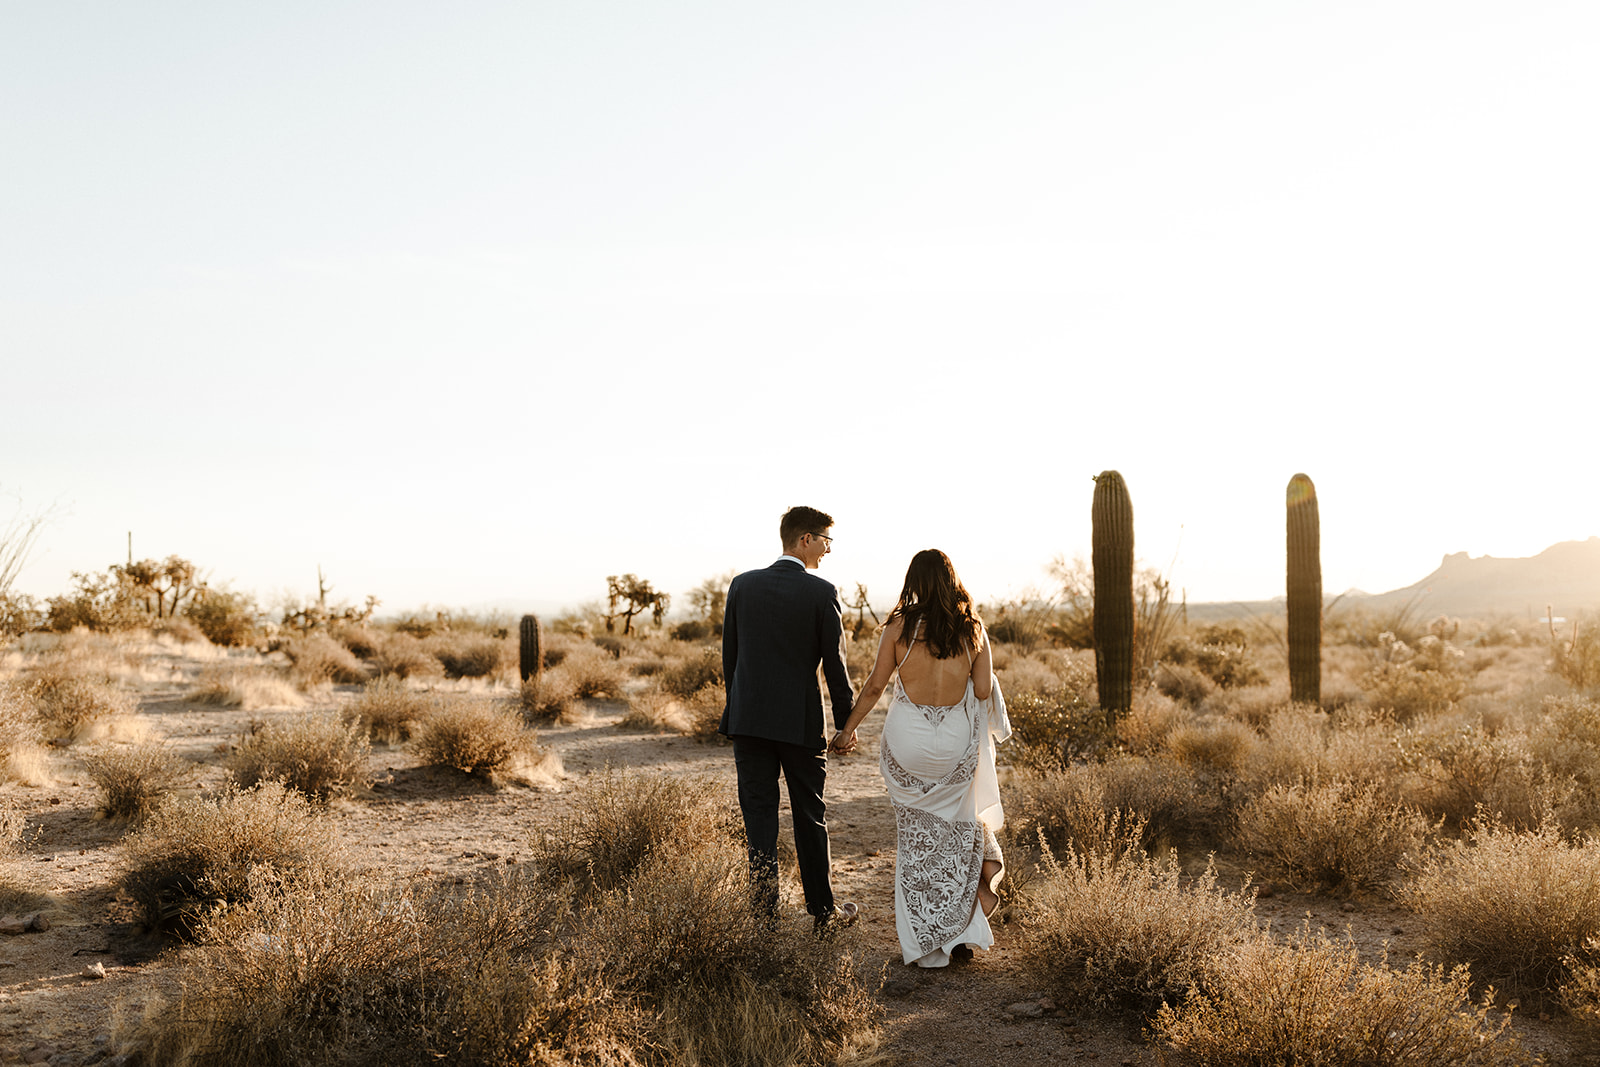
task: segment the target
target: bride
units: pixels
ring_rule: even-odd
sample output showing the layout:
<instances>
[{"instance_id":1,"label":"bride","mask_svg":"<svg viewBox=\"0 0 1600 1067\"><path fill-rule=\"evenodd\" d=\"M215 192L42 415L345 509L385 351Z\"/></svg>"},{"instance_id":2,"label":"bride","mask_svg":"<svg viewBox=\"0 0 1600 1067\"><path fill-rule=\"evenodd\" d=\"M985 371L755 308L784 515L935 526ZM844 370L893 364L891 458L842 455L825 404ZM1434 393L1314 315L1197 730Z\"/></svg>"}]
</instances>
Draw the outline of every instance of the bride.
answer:
<instances>
[{"instance_id":1,"label":"bride","mask_svg":"<svg viewBox=\"0 0 1600 1067\"><path fill-rule=\"evenodd\" d=\"M994 762L994 746L1011 735L1003 699L992 675L991 650L984 627L948 556L930 548L913 556L898 602L885 623L875 666L830 748L843 754L857 746L856 732L891 680L896 681L881 738L880 767L896 816L895 900L897 928L905 962L931 968L947 966L958 945L990 948L994 939L988 920L998 901L996 888L1003 873L1003 859L995 834L1003 820Z\"/></svg>"}]
</instances>

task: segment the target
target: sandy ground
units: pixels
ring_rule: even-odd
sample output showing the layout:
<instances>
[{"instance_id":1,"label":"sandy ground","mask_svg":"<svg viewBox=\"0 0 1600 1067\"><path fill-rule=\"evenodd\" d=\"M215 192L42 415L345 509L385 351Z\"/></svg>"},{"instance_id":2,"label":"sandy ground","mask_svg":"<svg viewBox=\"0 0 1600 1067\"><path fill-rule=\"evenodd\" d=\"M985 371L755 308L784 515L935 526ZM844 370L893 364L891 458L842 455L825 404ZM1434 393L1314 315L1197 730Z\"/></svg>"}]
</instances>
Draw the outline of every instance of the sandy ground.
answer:
<instances>
[{"instance_id":1,"label":"sandy ground","mask_svg":"<svg viewBox=\"0 0 1600 1067\"><path fill-rule=\"evenodd\" d=\"M1157 1058L1140 1033L1048 1002L1038 1018L1007 1010L1045 997L1021 975L1016 926L999 925L995 949L936 972L901 964L893 914L894 821L877 770L876 715L863 730L859 753L833 761L827 786L836 894L863 907L863 919L847 936L874 968L885 967L883 1045L890 1062L910 1065L1002 1062L1020 1067L1067 1062L1153 1064ZM114 892L123 826L95 818L95 792L67 750L51 756L56 783L42 787L6 786L5 793L22 804L39 836L13 869L52 899L49 931L0 938L0 1062L96 1063L108 1048L114 1020L173 990L184 951L144 935ZM516 860L538 828L560 817L573 803L586 776L610 766L646 773L711 776L733 784L732 752L726 745L619 729L622 706L596 702L584 722L540 730L540 742L560 756L565 776L547 787L490 786L450 773L419 769L403 748L374 748L371 767L379 783L369 796L335 805L335 818L359 861L398 874L462 874ZM221 710L180 703L185 671L177 666L143 685L139 715L151 734L208 766L204 783L218 782L225 743L250 721L286 712ZM1348 901L1276 892L1258 902L1258 913L1284 931L1305 919L1351 936L1374 956L1387 944L1391 960L1404 961L1421 947L1413 938L1414 918L1381 899ZM1525 1043L1560 1062L1586 1062L1565 1045L1563 1028L1528 1018L1519 1025ZM103 965L106 978L84 977L86 966Z\"/></svg>"}]
</instances>

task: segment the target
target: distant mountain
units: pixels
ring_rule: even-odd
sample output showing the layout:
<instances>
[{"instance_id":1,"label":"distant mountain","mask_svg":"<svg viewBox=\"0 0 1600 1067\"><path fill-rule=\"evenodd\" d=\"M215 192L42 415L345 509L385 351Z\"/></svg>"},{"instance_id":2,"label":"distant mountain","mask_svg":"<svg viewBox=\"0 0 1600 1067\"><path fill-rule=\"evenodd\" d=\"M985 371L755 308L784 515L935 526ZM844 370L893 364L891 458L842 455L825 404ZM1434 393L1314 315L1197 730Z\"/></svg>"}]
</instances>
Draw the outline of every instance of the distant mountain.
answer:
<instances>
[{"instance_id":1,"label":"distant mountain","mask_svg":"<svg viewBox=\"0 0 1600 1067\"><path fill-rule=\"evenodd\" d=\"M1447 554L1434 572L1411 586L1372 596L1348 595L1346 601L1377 607L1391 607L1414 601L1419 611L1452 615L1485 615L1504 614L1522 617L1542 617L1549 605L1557 616L1571 616L1600 607L1600 536L1557 544L1530 558L1471 557L1465 552Z\"/></svg>"},{"instance_id":2,"label":"distant mountain","mask_svg":"<svg viewBox=\"0 0 1600 1067\"><path fill-rule=\"evenodd\" d=\"M1543 618L1548 605L1560 618L1600 609L1600 536L1583 541L1562 542L1527 558L1470 557L1466 552L1447 554L1434 572L1410 586L1379 594L1348 590L1338 598L1341 606L1362 606L1381 609L1412 604L1418 613L1481 617L1503 615L1525 618ZM1268 601L1200 603L1188 605L1188 616L1195 621L1213 621L1245 614L1280 615L1284 608L1283 596Z\"/></svg>"}]
</instances>

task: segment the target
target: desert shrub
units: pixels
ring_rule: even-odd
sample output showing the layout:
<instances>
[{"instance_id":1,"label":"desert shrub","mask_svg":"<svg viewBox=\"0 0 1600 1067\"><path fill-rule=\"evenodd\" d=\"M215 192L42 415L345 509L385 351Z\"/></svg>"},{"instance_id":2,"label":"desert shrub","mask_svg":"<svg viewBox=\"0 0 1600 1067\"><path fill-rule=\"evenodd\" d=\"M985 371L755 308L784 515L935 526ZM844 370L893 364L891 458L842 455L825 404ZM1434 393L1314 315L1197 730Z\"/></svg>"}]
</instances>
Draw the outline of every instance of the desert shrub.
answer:
<instances>
[{"instance_id":1,"label":"desert shrub","mask_svg":"<svg viewBox=\"0 0 1600 1067\"><path fill-rule=\"evenodd\" d=\"M1273 785L1342 779L1393 783L1399 757L1389 726L1382 718L1346 718L1336 721L1322 710L1306 705L1285 705L1276 710L1267 721L1262 739L1250 760L1239 769L1246 793L1257 794Z\"/></svg>"},{"instance_id":2,"label":"desert shrub","mask_svg":"<svg viewBox=\"0 0 1600 1067\"><path fill-rule=\"evenodd\" d=\"M706 649L699 654L685 658L662 671L659 677L659 682L663 690L674 696L687 699L706 686L725 685L721 655L718 649Z\"/></svg>"},{"instance_id":3,"label":"desert shrub","mask_svg":"<svg viewBox=\"0 0 1600 1067\"><path fill-rule=\"evenodd\" d=\"M619 659L628 649L629 642L625 639L610 633L597 635L591 639L591 645L607 653L614 659Z\"/></svg>"},{"instance_id":4,"label":"desert shrub","mask_svg":"<svg viewBox=\"0 0 1600 1067\"><path fill-rule=\"evenodd\" d=\"M1397 721L1405 722L1419 715L1436 713L1447 709L1465 694L1466 682L1461 664L1463 653L1433 634L1419 637L1415 650L1389 632L1380 636L1373 667L1363 678L1361 683L1375 706L1389 710Z\"/></svg>"},{"instance_id":5,"label":"desert shrub","mask_svg":"<svg viewBox=\"0 0 1600 1067\"><path fill-rule=\"evenodd\" d=\"M1429 825L1418 813L1383 796L1377 788L1340 779L1317 783L1276 785L1245 805L1239 812L1234 844L1248 855L1266 859L1292 883L1315 887L1357 889L1381 886L1395 874L1403 859L1423 844Z\"/></svg>"},{"instance_id":6,"label":"desert shrub","mask_svg":"<svg viewBox=\"0 0 1600 1067\"><path fill-rule=\"evenodd\" d=\"M691 642L703 641L713 636L712 624L702 619L691 619L674 624L670 629L671 638L678 641Z\"/></svg>"},{"instance_id":7,"label":"desert shrub","mask_svg":"<svg viewBox=\"0 0 1600 1067\"><path fill-rule=\"evenodd\" d=\"M305 700L280 670L269 668L212 667L202 671L194 688L183 698L188 702L223 707L233 707L248 711L271 707L300 707Z\"/></svg>"},{"instance_id":8,"label":"desert shrub","mask_svg":"<svg viewBox=\"0 0 1600 1067\"><path fill-rule=\"evenodd\" d=\"M324 803L335 796L349 795L370 785L364 769L370 747L363 728L357 723L345 723L332 713L310 713L270 722L244 737L227 757L226 766L246 789L266 780L278 780L315 801Z\"/></svg>"},{"instance_id":9,"label":"desert shrub","mask_svg":"<svg viewBox=\"0 0 1600 1067\"><path fill-rule=\"evenodd\" d=\"M660 1023L652 1035L673 1062L764 1065L817 1064L836 1061L850 1039L870 1027L884 1012L850 956L839 949L850 938L815 938L806 923L773 924L757 914L749 896L747 863L742 847L725 837L708 836L646 854L624 888L601 895L583 915L572 950L608 982L659 1013Z\"/></svg>"},{"instance_id":10,"label":"desert shrub","mask_svg":"<svg viewBox=\"0 0 1600 1067\"><path fill-rule=\"evenodd\" d=\"M1234 776L1249 761L1259 743L1255 731L1234 719L1209 717L1190 722L1178 727L1167 737L1167 747L1172 757L1182 764L1226 776Z\"/></svg>"},{"instance_id":11,"label":"desert shrub","mask_svg":"<svg viewBox=\"0 0 1600 1067\"><path fill-rule=\"evenodd\" d=\"M45 613L34 598L25 594L0 591L0 639L10 638L39 629L45 623Z\"/></svg>"},{"instance_id":12,"label":"desert shrub","mask_svg":"<svg viewBox=\"0 0 1600 1067\"><path fill-rule=\"evenodd\" d=\"M357 697L341 709L341 718L347 723L359 723L369 739L391 744L410 739L419 727L442 703L437 695L412 690L400 679L391 675L369 681Z\"/></svg>"},{"instance_id":13,"label":"desert shrub","mask_svg":"<svg viewBox=\"0 0 1600 1067\"><path fill-rule=\"evenodd\" d=\"M1043 689L1005 689L1005 699L1013 733L1010 742L1001 748L999 754L1002 759L1017 766L1041 770L1064 766L1099 753L1113 738L1112 728L1098 705L1092 668L1087 672L1069 665L1058 679Z\"/></svg>"},{"instance_id":14,"label":"desert shrub","mask_svg":"<svg viewBox=\"0 0 1600 1067\"><path fill-rule=\"evenodd\" d=\"M621 665L603 654L592 653L569 656L558 669L563 672L572 685L574 699L586 699L608 697L617 698L623 695L627 676Z\"/></svg>"},{"instance_id":15,"label":"desert shrub","mask_svg":"<svg viewBox=\"0 0 1600 1067\"><path fill-rule=\"evenodd\" d=\"M448 640L437 636L429 644L430 650L442 666L447 678L478 678L492 674L500 666L503 647L502 642L486 636L469 636L451 635Z\"/></svg>"},{"instance_id":16,"label":"desert shrub","mask_svg":"<svg viewBox=\"0 0 1600 1067\"><path fill-rule=\"evenodd\" d=\"M1571 637L1565 640L1552 636L1550 670L1576 688L1586 690L1600 688L1600 625L1592 618L1574 622Z\"/></svg>"},{"instance_id":17,"label":"desert shrub","mask_svg":"<svg viewBox=\"0 0 1600 1067\"><path fill-rule=\"evenodd\" d=\"M1127 841L1123 826L1138 826L1142 835L1143 826L1136 816L1107 806L1103 776L1094 765L1079 765L1042 771L1020 771L1011 777L1004 794L1006 820L1001 835L1008 858L1020 850L1047 850L1058 856L1070 852L1081 855L1107 851Z\"/></svg>"},{"instance_id":18,"label":"desert shrub","mask_svg":"<svg viewBox=\"0 0 1600 1067\"><path fill-rule=\"evenodd\" d=\"M1489 733L1479 720L1459 724L1425 722L1418 728L1401 732L1397 739L1400 768L1408 773L1408 795L1418 808L1454 831L1468 826L1481 810L1519 829L1537 825L1546 809L1573 792L1534 765L1522 736Z\"/></svg>"},{"instance_id":19,"label":"desert shrub","mask_svg":"<svg viewBox=\"0 0 1600 1067\"><path fill-rule=\"evenodd\" d=\"M132 694L98 672L84 670L78 662L66 656L57 656L46 660L26 683L26 692L31 701L45 739L55 744L66 744L103 734L115 720L131 715L136 704Z\"/></svg>"},{"instance_id":20,"label":"desert shrub","mask_svg":"<svg viewBox=\"0 0 1600 1067\"><path fill-rule=\"evenodd\" d=\"M284 650L292 662L294 675L302 686L315 686L329 683L346 684L365 682L369 674L359 659L344 646L325 633L312 632L289 641Z\"/></svg>"},{"instance_id":21,"label":"desert shrub","mask_svg":"<svg viewBox=\"0 0 1600 1067\"><path fill-rule=\"evenodd\" d=\"M742 833L733 800L719 784L707 779L633 774L608 767L587 779L581 800L558 825L541 833L533 843L535 863L595 891L615 890L632 879L647 856L665 849L683 850L709 835L731 840Z\"/></svg>"},{"instance_id":22,"label":"desert shrub","mask_svg":"<svg viewBox=\"0 0 1600 1067\"><path fill-rule=\"evenodd\" d=\"M727 700L725 686L718 684L699 689L686 701L685 707L689 720L689 734L702 740L709 740L719 736L719 726L726 707Z\"/></svg>"},{"instance_id":23,"label":"desert shrub","mask_svg":"<svg viewBox=\"0 0 1600 1067\"><path fill-rule=\"evenodd\" d=\"M379 646L369 658L371 665L381 675L391 675L401 678L435 678L443 675L443 667L437 657L431 653L425 643L412 634L398 632L384 636Z\"/></svg>"},{"instance_id":24,"label":"desert shrub","mask_svg":"<svg viewBox=\"0 0 1600 1067\"><path fill-rule=\"evenodd\" d=\"M496 1066L569 1063L627 1065L641 1062L633 1050L649 1047L644 1014L572 960L541 952L544 935L562 919L566 901L546 887L509 874L459 890L427 885L388 887L349 877L291 885L257 876L249 910L213 924L206 933L218 947L186 961L181 1001L155 1011L131 1037L147 1063L225 1063L246 1067L285 1067L309 1063L465 1063Z\"/></svg>"},{"instance_id":25,"label":"desert shrub","mask_svg":"<svg viewBox=\"0 0 1600 1067\"><path fill-rule=\"evenodd\" d=\"M1205 707L1209 712L1235 719L1259 732L1263 732L1274 716L1290 706L1287 685L1282 683L1215 691L1205 702ZM1330 683L1324 682L1325 695Z\"/></svg>"},{"instance_id":26,"label":"desert shrub","mask_svg":"<svg viewBox=\"0 0 1600 1067\"><path fill-rule=\"evenodd\" d=\"M1417 962L1402 971L1361 963L1354 943L1336 943L1304 926L1287 945L1262 936L1207 962L1197 989L1178 1005L1163 1005L1152 1026L1161 1063L1173 1067L1260 1067L1267 1064L1361 1065L1365 1067L1493 1067L1535 1064L1539 1060L1521 1050L1509 1028L1509 1014L1494 1023L1490 1014L1492 997L1473 1004L1469 976L1464 967L1449 971Z\"/></svg>"},{"instance_id":27,"label":"desert shrub","mask_svg":"<svg viewBox=\"0 0 1600 1067\"><path fill-rule=\"evenodd\" d=\"M1209 776L1168 758L1122 754L1088 767L1100 782L1105 809L1136 814L1143 823L1143 840L1146 845L1174 843L1201 845L1218 839L1226 818L1221 791Z\"/></svg>"},{"instance_id":28,"label":"desert shrub","mask_svg":"<svg viewBox=\"0 0 1600 1067\"><path fill-rule=\"evenodd\" d=\"M452 767L466 774L485 777L507 768L515 761L532 753L535 737L525 729L518 715L492 701L484 699L466 699L448 703L424 720L412 739L412 749L424 765Z\"/></svg>"},{"instance_id":29,"label":"desert shrub","mask_svg":"<svg viewBox=\"0 0 1600 1067\"><path fill-rule=\"evenodd\" d=\"M576 689L570 677L564 669L554 669L523 681L519 690L519 703L524 719L530 723L572 722L578 716Z\"/></svg>"},{"instance_id":30,"label":"desert shrub","mask_svg":"<svg viewBox=\"0 0 1600 1067\"><path fill-rule=\"evenodd\" d=\"M128 747L108 747L79 755L88 776L101 793L101 810L107 815L120 818L145 816L168 794L191 781L197 768L190 762L178 756L165 746L154 744L142 744Z\"/></svg>"},{"instance_id":31,"label":"desert shrub","mask_svg":"<svg viewBox=\"0 0 1600 1067\"><path fill-rule=\"evenodd\" d=\"M252 872L270 871L292 881L340 864L333 824L314 809L307 797L276 782L263 782L252 790L242 790L231 784L213 798L164 798L123 845L126 867L120 882L147 926L191 938L204 917L223 907L249 900Z\"/></svg>"},{"instance_id":32,"label":"desert shrub","mask_svg":"<svg viewBox=\"0 0 1600 1067\"><path fill-rule=\"evenodd\" d=\"M1516 831L1491 818L1477 821L1464 840L1451 840L1414 865L1414 879L1400 888L1398 899L1421 916L1430 948L1443 961L1469 964L1478 980L1505 984L1513 989L1536 994L1553 992L1569 980L1575 968L1600 963L1589 944L1600 939L1600 840L1569 841L1551 818L1532 831Z\"/></svg>"},{"instance_id":33,"label":"desert shrub","mask_svg":"<svg viewBox=\"0 0 1600 1067\"><path fill-rule=\"evenodd\" d=\"M1570 810L1562 811L1563 824L1571 828L1588 828L1600 826L1600 701L1574 697L1547 697L1542 704L1542 713L1529 728L1525 740L1530 758L1552 778L1569 780L1575 784Z\"/></svg>"},{"instance_id":34,"label":"desert shrub","mask_svg":"<svg viewBox=\"0 0 1600 1067\"><path fill-rule=\"evenodd\" d=\"M2 798L0 802L0 861L11 860L23 852L26 833L26 817L23 811L8 798Z\"/></svg>"},{"instance_id":35,"label":"desert shrub","mask_svg":"<svg viewBox=\"0 0 1600 1067\"><path fill-rule=\"evenodd\" d=\"M690 733L692 726L685 702L656 686L630 695L627 710L617 725L622 729L648 730L658 732Z\"/></svg>"},{"instance_id":36,"label":"desert shrub","mask_svg":"<svg viewBox=\"0 0 1600 1067\"><path fill-rule=\"evenodd\" d=\"M1205 963L1253 930L1254 891L1245 886L1236 893L1217 888L1215 868L1210 865L1196 878L1185 880L1174 852L1154 859L1139 846L1140 828L1136 821L1124 827L1122 839L1084 854L1069 848L1061 858L1046 855L1043 883L1031 894L1023 916L1027 932L1020 948L1024 969L1061 1001L1098 1010L1125 1009L1148 1015L1169 998L1180 997L1199 981Z\"/></svg>"},{"instance_id":37,"label":"desert shrub","mask_svg":"<svg viewBox=\"0 0 1600 1067\"><path fill-rule=\"evenodd\" d=\"M43 735L40 722L22 685L16 682L0 680L0 775L7 777L25 776L25 772L38 766L42 759Z\"/></svg>"},{"instance_id":38,"label":"desert shrub","mask_svg":"<svg viewBox=\"0 0 1600 1067\"><path fill-rule=\"evenodd\" d=\"M1173 700L1193 706L1198 706L1214 691L1215 685L1205 674L1195 668L1180 664L1163 662L1156 665L1153 678L1157 690Z\"/></svg>"},{"instance_id":39,"label":"desert shrub","mask_svg":"<svg viewBox=\"0 0 1600 1067\"><path fill-rule=\"evenodd\" d=\"M207 645L212 643L204 630L186 615L176 615L154 622L150 625L150 631L153 636L183 645Z\"/></svg>"},{"instance_id":40,"label":"desert shrub","mask_svg":"<svg viewBox=\"0 0 1600 1067\"><path fill-rule=\"evenodd\" d=\"M362 660L372 660L379 654L383 647L387 635L375 630L363 623L340 623L330 626L329 634Z\"/></svg>"},{"instance_id":41,"label":"desert shrub","mask_svg":"<svg viewBox=\"0 0 1600 1067\"><path fill-rule=\"evenodd\" d=\"M1243 630L1232 625L1212 625L1169 642L1161 655L1162 661L1169 665L1191 668L1209 681L1222 688L1234 688L1258 685L1266 680L1263 672L1256 666L1250 653L1248 639Z\"/></svg>"}]
</instances>

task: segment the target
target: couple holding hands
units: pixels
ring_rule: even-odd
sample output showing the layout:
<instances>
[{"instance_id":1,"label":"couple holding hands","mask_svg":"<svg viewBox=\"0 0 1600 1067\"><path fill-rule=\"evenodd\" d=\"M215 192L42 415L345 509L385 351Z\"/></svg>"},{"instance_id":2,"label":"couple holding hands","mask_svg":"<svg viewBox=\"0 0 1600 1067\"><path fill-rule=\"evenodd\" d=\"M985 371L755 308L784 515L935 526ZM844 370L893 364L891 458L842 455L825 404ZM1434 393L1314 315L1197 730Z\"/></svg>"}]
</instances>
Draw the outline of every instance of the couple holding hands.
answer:
<instances>
[{"instance_id":1,"label":"couple holding hands","mask_svg":"<svg viewBox=\"0 0 1600 1067\"><path fill-rule=\"evenodd\" d=\"M913 556L901 594L883 629L874 667L857 697L852 690L844 655L842 605L835 586L813 573L831 548L832 517L811 507L790 508L779 523L783 554L772 566L739 574L727 592L722 651L728 702L719 730L732 740L756 906L772 915L778 904L777 844L780 772L788 787L804 900L820 934L833 923L854 921L856 905L834 902L823 791L829 753L846 754L858 746L857 730L892 681L894 688L880 740L880 769L894 810L897 833L894 880L896 923L905 963L928 967L945 967L962 945L987 949L994 943L988 917L994 909L1004 864L995 833L1003 823L993 748L1011 734L1004 703L993 674L987 633L948 557L931 548ZM826 739L817 666L827 680L837 733Z\"/></svg>"}]
</instances>

